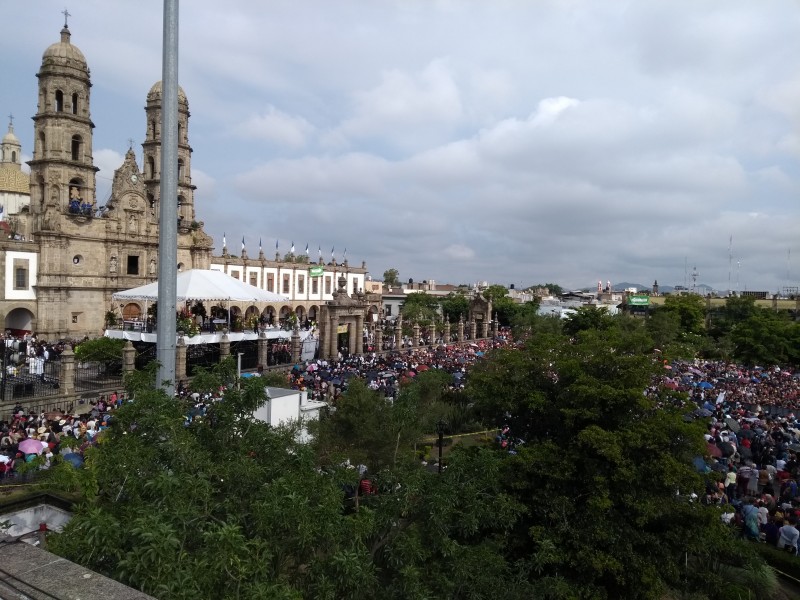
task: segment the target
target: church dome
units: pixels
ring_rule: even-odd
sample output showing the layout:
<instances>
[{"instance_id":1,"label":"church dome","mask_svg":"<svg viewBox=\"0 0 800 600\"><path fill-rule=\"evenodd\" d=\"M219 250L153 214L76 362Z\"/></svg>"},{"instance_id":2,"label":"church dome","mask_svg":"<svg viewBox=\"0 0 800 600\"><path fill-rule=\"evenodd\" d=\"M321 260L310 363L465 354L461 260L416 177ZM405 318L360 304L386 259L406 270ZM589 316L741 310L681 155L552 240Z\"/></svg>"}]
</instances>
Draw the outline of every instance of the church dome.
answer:
<instances>
[{"instance_id":1,"label":"church dome","mask_svg":"<svg viewBox=\"0 0 800 600\"><path fill-rule=\"evenodd\" d=\"M149 103L154 102L160 104L163 92L162 91L162 81L157 81L151 88L147 95L147 102ZM178 86L178 100L179 104L188 107L188 101L185 93L182 87Z\"/></svg>"},{"instance_id":2,"label":"church dome","mask_svg":"<svg viewBox=\"0 0 800 600\"><path fill-rule=\"evenodd\" d=\"M88 72L87 62L82 52L75 46L70 43L70 39L71 35L69 29L65 26L61 31L61 40L48 47L43 54L42 59L42 66L66 66L76 68Z\"/></svg>"},{"instance_id":3,"label":"church dome","mask_svg":"<svg viewBox=\"0 0 800 600\"><path fill-rule=\"evenodd\" d=\"M2 144L6 144L19 146L20 142L16 135L15 135L11 126L9 126L9 130L2 139Z\"/></svg>"},{"instance_id":4,"label":"church dome","mask_svg":"<svg viewBox=\"0 0 800 600\"><path fill-rule=\"evenodd\" d=\"M30 178L29 174L22 172L18 165L6 164L0 164L0 193L30 194Z\"/></svg>"}]
</instances>

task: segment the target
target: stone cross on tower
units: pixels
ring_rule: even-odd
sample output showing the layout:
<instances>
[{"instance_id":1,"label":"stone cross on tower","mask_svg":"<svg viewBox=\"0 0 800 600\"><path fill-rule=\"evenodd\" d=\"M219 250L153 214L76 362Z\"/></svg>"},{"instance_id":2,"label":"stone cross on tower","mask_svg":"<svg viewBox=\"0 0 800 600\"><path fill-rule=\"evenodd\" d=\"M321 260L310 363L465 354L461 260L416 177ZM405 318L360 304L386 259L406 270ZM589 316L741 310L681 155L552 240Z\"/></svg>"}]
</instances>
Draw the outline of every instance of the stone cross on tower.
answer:
<instances>
[{"instance_id":1,"label":"stone cross on tower","mask_svg":"<svg viewBox=\"0 0 800 600\"><path fill-rule=\"evenodd\" d=\"M134 145L134 141L132 138L128 138L129 145L129 149L132 150Z\"/></svg>"},{"instance_id":2,"label":"stone cross on tower","mask_svg":"<svg viewBox=\"0 0 800 600\"><path fill-rule=\"evenodd\" d=\"M14 118L12 113L11 112L8 116L9 120L9 126L13 128L13 120Z\"/></svg>"},{"instance_id":3,"label":"stone cross on tower","mask_svg":"<svg viewBox=\"0 0 800 600\"><path fill-rule=\"evenodd\" d=\"M72 16L68 11L66 7L65 7L64 11L62 11L63 16L64 14L65 20L64 27L67 28L68 26L68 17L71 16Z\"/></svg>"}]
</instances>

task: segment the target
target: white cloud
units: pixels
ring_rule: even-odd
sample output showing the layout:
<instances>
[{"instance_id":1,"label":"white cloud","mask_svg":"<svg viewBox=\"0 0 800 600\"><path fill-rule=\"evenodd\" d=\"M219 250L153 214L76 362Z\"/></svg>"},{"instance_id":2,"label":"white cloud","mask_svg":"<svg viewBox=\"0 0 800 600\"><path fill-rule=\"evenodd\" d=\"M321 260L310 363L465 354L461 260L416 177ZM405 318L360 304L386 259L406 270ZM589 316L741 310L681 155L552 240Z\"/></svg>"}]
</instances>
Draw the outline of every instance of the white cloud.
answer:
<instances>
[{"instance_id":1,"label":"white cloud","mask_svg":"<svg viewBox=\"0 0 800 600\"><path fill-rule=\"evenodd\" d=\"M238 134L243 137L253 138L275 143L288 148L300 148L306 145L308 138L314 131L314 127L303 117L291 115L281 111L272 105L268 105L265 111L257 115L253 115L236 128Z\"/></svg>"}]
</instances>

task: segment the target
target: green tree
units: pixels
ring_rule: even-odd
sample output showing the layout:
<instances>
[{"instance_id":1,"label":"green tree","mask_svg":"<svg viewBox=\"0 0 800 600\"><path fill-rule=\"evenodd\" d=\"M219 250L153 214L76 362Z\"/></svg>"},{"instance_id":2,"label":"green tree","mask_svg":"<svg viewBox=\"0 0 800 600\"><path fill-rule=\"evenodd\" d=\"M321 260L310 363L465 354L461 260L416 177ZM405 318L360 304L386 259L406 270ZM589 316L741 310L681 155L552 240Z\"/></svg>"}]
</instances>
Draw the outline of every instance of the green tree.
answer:
<instances>
[{"instance_id":1,"label":"green tree","mask_svg":"<svg viewBox=\"0 0 800 600\"><path fill-rule=\"evenodd\" d=\"M575 335L581 331L596 330L606 330L612 328L614 322L612 317L605 307L589 306L581 306L572 314L565 319L563 325L563 332L569 335Z\"/></svg>"},{"instance_id":2,"label":"green tree","mask_svg":"<svg viewBox=\"0 0 800 600\"><path fill-rule=\"evenodd\" d=\"M440 300L441 312L450 323L456 323L462 315L467 316L469 308L469 301L464 293L460 291L456 293L451 292L448 296Z\"/></svg>"},{"instance_id":3,"label":"green tree","mask_svg":"<svg viewBox=\"0 0 800 600\"><path fill-rule=\"evenodd\" d=\"M401 308L401 313L404 319L407 323L416 322L422 325L427 325L438 319L438 315L439 303L438 299L424 292L414 292L406 295L406 298Z\"/></svg>"},{"instance_id":4,"label":"green tree","mask_svg":"<svg viewBox=\"0 0 800 600\"><path fill-rule=\"evenodd\" d=\"M394 268L391 268L386 270L383 274L383 284L394 287L400 285L399 274L398 270Z\"/></svg>"},{"instance_id":5,"label":"green tree","mask_svg":"<svg viewBox=\"0 0 800 600\"><path fill-rule=\"evenodd\" d=\"M682 294L666 296L663 307L657 308L655 313L661 310L677 314L679 319L682 332L690 334L701 334L705 333L705 317L706 311L704 298L696 294Z\"/></svg>"},{"instance_id":6,"label":"green tree","mask_svg":"<svg viewBox=\"0 0 800 600\"><path fill-rule=\"evenodd\" d=\"M125 345L125 341L121 339L116 339L103 337L82 341L75 349L75 357L78 361L111 363L109 362L121 362L122 358L122 352Z\"/></svg>"},{"instance_id":7,"label":"green tree","mask_svg":"<svg viewBox=\"0 0 800 600\"><path fill-rule=\"evenodd\" d=\"M788 365L797 366L800 362L800 352L798 344L800 340L800 325L789 320L787 316L767 310L757 309L751 316L733 326L730 333L730 339L733 345L735 358L741 362L750 365Z\"/></svg>"},{"instance_id":8,"label":"green tree","mask_svg":"<svg viewBox=\"0 0 800 600\"><path fill-rule=\"evenodd\" d=\"M642 393L659 365L639 350L641 329L614 326L581 330L577 339L546 335L530 339L521 351L503 350L475 366L467 388L486 421L509 424L511 435L524 441L501 467L503 490L527 508L503 545L506 558L522 560L527 583L535 584L539 598L659 598L670 589L688 588L719 598L726 597L712 563L718 561L749 569L760 568L751 551L731 538L714 511L691 501L691 492L702 493L704 485L690 463L703 449L702 424L684 422L679 411L657 406ZM749 591L766 597L775 592L754 587Z\"/></svg>"}]
</instances>

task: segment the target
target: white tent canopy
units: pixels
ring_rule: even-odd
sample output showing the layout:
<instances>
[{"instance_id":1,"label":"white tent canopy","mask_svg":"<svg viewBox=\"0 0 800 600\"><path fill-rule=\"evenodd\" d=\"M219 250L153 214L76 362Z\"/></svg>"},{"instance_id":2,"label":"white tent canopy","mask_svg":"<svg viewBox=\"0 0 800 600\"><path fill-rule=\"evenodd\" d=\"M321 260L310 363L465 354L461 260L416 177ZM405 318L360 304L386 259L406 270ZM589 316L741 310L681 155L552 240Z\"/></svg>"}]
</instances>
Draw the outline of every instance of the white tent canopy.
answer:
<instances>
[{"instance_id":1,"label":"white tent canopy","mask_svg":"<svg viewBox=\"0 0 800 600\"><path fill-rule=\"evenodd\" d=\"M288 298L256 287L240 281L220 271L194 269L177 273L177 301L217 301L274 303L279 302L289 302ZM154 302L158 300L158 281L153 283L113 294L113 299L119 301L149 301Z\"/></svg>"}]
</instances>

